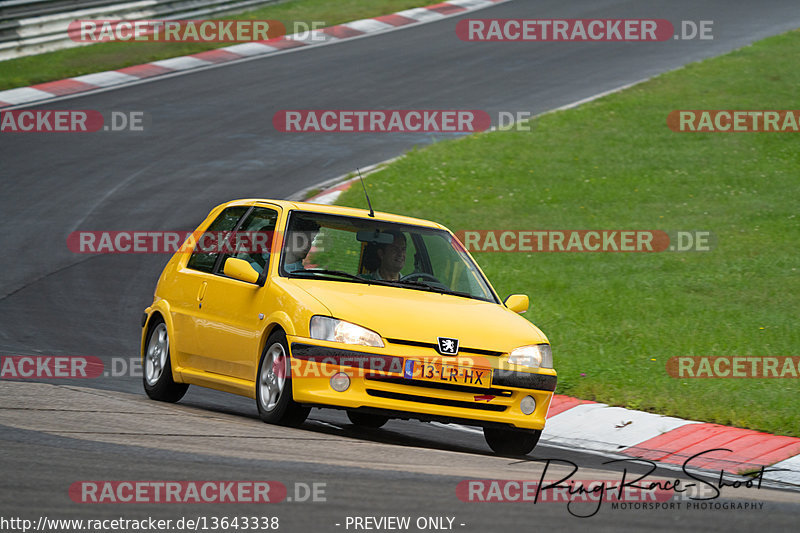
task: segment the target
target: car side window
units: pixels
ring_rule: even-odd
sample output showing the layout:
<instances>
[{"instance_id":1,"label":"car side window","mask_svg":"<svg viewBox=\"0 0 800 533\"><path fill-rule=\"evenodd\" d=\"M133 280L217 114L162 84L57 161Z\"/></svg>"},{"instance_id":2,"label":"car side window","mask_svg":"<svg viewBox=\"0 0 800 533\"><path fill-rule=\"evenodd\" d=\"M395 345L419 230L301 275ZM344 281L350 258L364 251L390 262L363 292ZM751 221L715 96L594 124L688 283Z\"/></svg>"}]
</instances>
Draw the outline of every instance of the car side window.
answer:
<instances>
[{"instance_id":1,"label":"car side window","mask_svg":"<svg viewBox=\"0 0 800 533\"><path fill-rule=\"evenodd\" d=\"M246 218L236 234L231 236L230 245L233 251L225 253L219 267L221 275L226 260L230 257L246 260L260 275L268 267L271 247L278 216L277 211L261 207L255 207Z\"/></svg>"},{"instance_id":2,"label":"car side window","mask_svg":"<svg viewBox=\"0 0 800 533\"><path fill-rule=\"evenodd\" d=\"M212 234L207 238L200 237L196 246L187 264L188 268L208 273L212 273L217 259L220 253L214 250L216 246L211 246L211 250L201 249L203 243L218 242L221 233L233 231L241 217L246 213L249 208L248 206L235 206L226 209L217 217L205 231L205 233Z\"/></svg>"}]
</instances>

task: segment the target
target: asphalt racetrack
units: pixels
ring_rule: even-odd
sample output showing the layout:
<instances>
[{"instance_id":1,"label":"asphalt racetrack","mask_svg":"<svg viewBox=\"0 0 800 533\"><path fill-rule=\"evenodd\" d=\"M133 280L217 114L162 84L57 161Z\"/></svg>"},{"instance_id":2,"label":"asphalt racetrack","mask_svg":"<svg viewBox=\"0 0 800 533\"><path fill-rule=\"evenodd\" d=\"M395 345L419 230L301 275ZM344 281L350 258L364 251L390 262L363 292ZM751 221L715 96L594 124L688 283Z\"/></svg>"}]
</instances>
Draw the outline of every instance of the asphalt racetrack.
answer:
<instances>
[{"instance_id":1,"label":"asphalt racetrack","mask_svg":"<svg viewBox=\"0 0 800 533\"><path fill-rule=\"evenodd\" d=\"M79 230L191 230L215 205L238 197L286 198L330 178L397 156L414 146L449 139L452 135L412 134L284 134L273 129L272 116L283 109L485 109L495 120L499 111L544 112L800 26L797 1L511 1L468 15L477 18L652 18L713 21L713 40L576 43L468 43L456 38L457 17L374 36L262 58L39 105L36 109L142 110L148 118L144 133L0 135L0 242L5 255L0 275L0 355L89 355L109 362L138 357L141 312L151 301L154 284L168 256L146 254L86 255L72 253L65 244L68 233ZM795 530L800 496L788 490L730 490L706 508L615 510L607 503L592 517L588 507L568 509L565 503L481 503L460 501L455 492L460 481L471 479L539 479L548 458L577 463L581 479L618 479L624 470L645 472L644 465L604 464L610 457L541 445L524 461L493 457L480 434L465 429L395 420L379 431L352 427L342 412L313 410L306 424L297 430L264 425L251 400L193 387L178 405L148 401L138 378L122 367L118 374L91 380L0 381L0 516L37 520L41 517L89 519L173 519L172 532L195 528L173 526L178 518L206 519L239 516L277 517L281 531L360 531L352 517L411 516L411 531L441 529L475 532L592 529L597 531L644 530ZM72 501L68 488L81 480L277 480L287 487L289 500L271 504L83 504ZM676 471L659 468L651 477L676 478ZM319 491L315 502L305 489L316 483ZM550 472L566 472L566 463L552 464ZM8 523L1 523L0 531L21 530Z\"/></svg>"}]
</instances>

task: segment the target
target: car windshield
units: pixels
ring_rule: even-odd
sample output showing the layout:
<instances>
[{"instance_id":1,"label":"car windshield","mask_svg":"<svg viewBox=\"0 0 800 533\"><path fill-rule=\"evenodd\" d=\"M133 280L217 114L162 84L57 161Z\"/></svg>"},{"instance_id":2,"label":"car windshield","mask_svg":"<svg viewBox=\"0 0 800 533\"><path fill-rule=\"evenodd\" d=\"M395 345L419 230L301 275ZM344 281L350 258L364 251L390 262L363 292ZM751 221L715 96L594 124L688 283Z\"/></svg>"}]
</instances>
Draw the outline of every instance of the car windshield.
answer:
<instances>
[{"instance_id":1,"label":"car windshield","mask_svg":"<svg viewBox=\"0 0 800 533\"><path fill-rule=\"evenodd\" d=\"M437 292L498 303L496 296L475 264L455 237L443 230L419 226L386 222L363 218L296 211L290 215L281 256L281 275L296 278L309 278L395 286L404 289Z\"/></svg>"}]
</instances>

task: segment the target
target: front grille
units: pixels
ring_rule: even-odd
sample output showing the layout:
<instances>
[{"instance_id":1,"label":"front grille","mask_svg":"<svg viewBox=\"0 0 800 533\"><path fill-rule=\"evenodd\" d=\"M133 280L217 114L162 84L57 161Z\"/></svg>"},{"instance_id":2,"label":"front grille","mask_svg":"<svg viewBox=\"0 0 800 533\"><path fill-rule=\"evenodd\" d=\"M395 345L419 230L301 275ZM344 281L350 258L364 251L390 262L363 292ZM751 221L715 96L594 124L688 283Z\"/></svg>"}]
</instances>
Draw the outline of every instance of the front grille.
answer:
<instances>
[{"instance_id":1,"label":"front grille","mask_svg":"<svg viewBox=\"0 0 800 533\"><path fill-rule=\"evenodd\" d=\"M507 406L484 403L476 403L453 400L398 393L373 389L367 389L366 391L369 395L383 398L446 406L463 408L486 411L502 412L506 410Z\"/></svg>"},{"instance_id":2,"label":"front grille","mask_svg":"<svg viewBox=\"0 0 800 533\"><path fill-rule=\"evenodd\" d=\"M395 377L388 377L376 375L367 375L366 378L371 381L376 381L396 384L400 384L404 386L412 386L451 391L483 395L491 395L499 397L510 397L513 391L501 389L473 387L465 385L461 385L408 379L402 379Z\"/></svg>"},{"instance_id":3,"label":"front grille","mask_svg":"<svg viewBox=\"0 0 800 533\"><path fill-rule=\"evenodd\" d=\"M414 341L401 339L387 338L386 340L393 344L428 348L432 349L438 353L438 345L435 343L429 343L418 341ZM468 353L491 356L501 356L506 352L464 347L459 347L459 354L464 353Z\"/></svg>"}]
</instances>

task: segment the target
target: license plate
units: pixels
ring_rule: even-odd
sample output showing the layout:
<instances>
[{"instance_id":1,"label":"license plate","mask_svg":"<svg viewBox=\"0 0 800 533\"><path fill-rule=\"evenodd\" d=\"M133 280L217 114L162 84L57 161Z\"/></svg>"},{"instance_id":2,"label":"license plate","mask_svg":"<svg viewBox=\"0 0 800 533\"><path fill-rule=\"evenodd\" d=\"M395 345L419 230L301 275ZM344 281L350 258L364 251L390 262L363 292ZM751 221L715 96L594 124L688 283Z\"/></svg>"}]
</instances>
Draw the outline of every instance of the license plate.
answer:
<instances>
[{"instance_id":1,"label":"license plate","mask_svg":"<svg viewBox=\"0 0 800 533\"><path fill-rule=\"evenodd\" d=\"M404 370L404 378L432 382L455 384L486 388L491 387L492 370L484 368L466 367L444 363L432 362L425 362L414 360L406 360Z\"/></svg>"}]
</instances>

